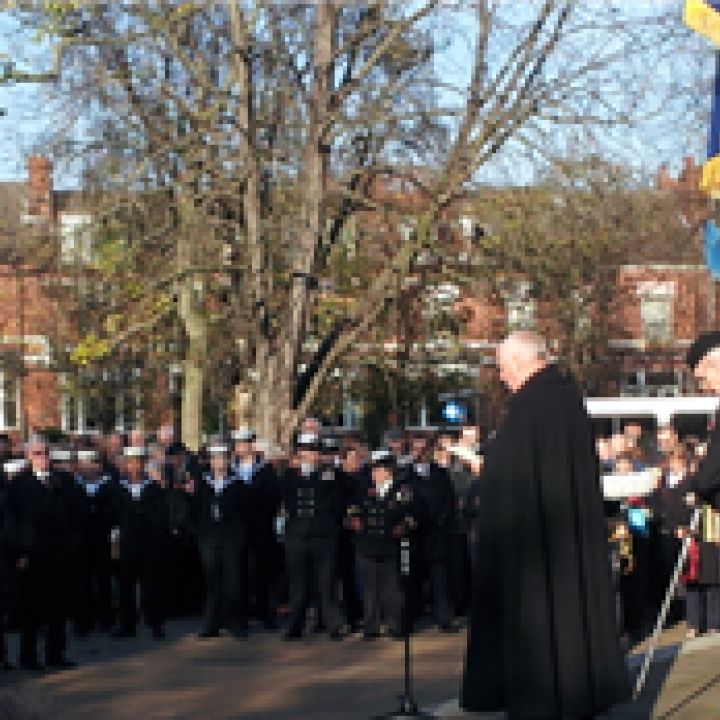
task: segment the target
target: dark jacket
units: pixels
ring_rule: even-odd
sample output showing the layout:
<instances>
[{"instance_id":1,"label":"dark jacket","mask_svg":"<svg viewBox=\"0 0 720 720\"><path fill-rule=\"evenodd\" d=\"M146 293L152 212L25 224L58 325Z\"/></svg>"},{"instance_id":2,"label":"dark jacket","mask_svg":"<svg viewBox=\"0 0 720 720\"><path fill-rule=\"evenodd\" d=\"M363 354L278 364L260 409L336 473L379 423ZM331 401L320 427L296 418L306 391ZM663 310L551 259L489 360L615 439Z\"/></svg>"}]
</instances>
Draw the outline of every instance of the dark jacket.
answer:
<instances>
[{"instance_id":1,"label":"dark jacket","mask_svg":"<svg viewBox=\"0 0 720 720\"><path fill-rule=\"evenodd\" d=\"M230 483L217 493L209 482L209 475L205 474L202 479L197 489L197 513L198 533L201 541L211 539L223 539L229 541L244 542L248 534L248 527L253 513L250 488L234 477L230 476Z\"/></svg>"},{"instance_id":2,"label":"dark jacket","mask_svg":"<svg viewBox=\"0 0 720 720\"><path fill-rule=\"evenodd\" d=\"M355 547L358 553L367 557L382 558L396 557L398 549L398 542L400 538L415 532L419 522L419 500L409 484L402 482L399 478L395 479L384 496L380 497L371 479L366 476L364 482L356 487L355 494L347 511L350 523L355 522L358 527L354 530Z\"/></svg>"},{"instance_id":3,"label":"dark jacket","mask_svg":"<svg viewBox=\"0 0 720 720\"><path fill-rule=\"evenodd\" d=\"M82 512L82 496L70 474L52 469L46 483L42 483L27 467L13 478L6 492L5 533L9 553L14 562L21 557L28 557L30 566L38 562L51 564L71 561L79 549Z\"/></svg>"},{"instance_id":4,"label":"dark jacket","mask_svg":"<svg viewBox=\"0 0 720 720\"><path fill-rule=\"evenodd\" d=\"M128 487L121 482L116 499L116 517L120 532L120 552L121 560L136 557L141 554L149 553L158 556L165 552L169 528L167 491L153 482L147 482L138 498L134 498Z\"/></svg>"},{"instance_id":5,"label":"dark jacket","mask_svg":"<svg viewBox=\"0 0 720 720\"><path fill-rule=\"evenodd\" d=\"M331 466L321 465L306 477L298 469L291 467L286 470L280 481L280 495L287 514L286 535L308 536L333 535L339 532L344 512L343 497L344 488L336 469Z\"/></svg>"}]
</instances>

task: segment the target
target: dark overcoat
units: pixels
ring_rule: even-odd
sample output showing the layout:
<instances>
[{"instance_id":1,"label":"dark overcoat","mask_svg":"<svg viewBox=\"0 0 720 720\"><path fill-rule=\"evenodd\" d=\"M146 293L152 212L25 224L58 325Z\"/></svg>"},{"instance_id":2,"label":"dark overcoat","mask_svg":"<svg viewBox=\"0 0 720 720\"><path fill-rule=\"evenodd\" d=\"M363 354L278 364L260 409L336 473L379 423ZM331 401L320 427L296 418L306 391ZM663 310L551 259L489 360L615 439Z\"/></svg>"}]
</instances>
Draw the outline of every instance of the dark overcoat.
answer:
<instances>
[{"instance_id":1,"label":"dark overcoat","mask_svg":"<svg viewBox=\"0 0 720 720\"><path fill-rule=\"evenodd\" d=\"M537 372L510 399L506 420L488 451L482 480L481 531L471 626L461 704L465 709L480 711L507 708L510 718L577 718L591 716L629 697L629 678L621 647L615 612L607 538L593 437L583 402L576 385L551 365Z\"/></svg>"}]
</instances>

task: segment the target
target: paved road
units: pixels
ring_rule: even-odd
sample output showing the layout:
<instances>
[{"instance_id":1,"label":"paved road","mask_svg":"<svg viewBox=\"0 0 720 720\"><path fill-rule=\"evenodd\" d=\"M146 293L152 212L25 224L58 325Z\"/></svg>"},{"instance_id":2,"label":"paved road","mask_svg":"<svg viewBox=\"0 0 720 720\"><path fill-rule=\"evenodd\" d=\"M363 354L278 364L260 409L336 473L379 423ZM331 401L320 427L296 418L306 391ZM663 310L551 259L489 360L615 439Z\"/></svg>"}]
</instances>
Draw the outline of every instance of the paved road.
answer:
<instances>
[{"instance_id":1,"label":"paved road","mask_svg":"<svg viewBox=\"0 0 720 720\"><path fill-rule=\"evenodd\" d=\"M284 720L306 719L363 720L394 708L402 685L402 643L386 640L368 643L355 636L339 644L320 637L297 643L282 643L277 635L258 632L245 642L226 637L200 642L194 636L195 622L179 621L168 624L168 639L158 644L143 635L135 640L115 641L101 636L71 643L70 655L83 663L78 669L55 674L34 676L18 672L0 675L0 720L16 720L7 710L16 701L35 709L37 715L22 715L23 719L84 720L223 719ZM681 646L683 628L667 632L647 691L640 702L617 710L602 720L720 720L720 638L704 638ZM429 629L416 637L413 643L417 698L421 705L446 719L482 717L459 713L456 700L465 642L465 634L443 635ZM638 666L640 648L636 649L634 664Z\"/></svg>"}]
</instances>

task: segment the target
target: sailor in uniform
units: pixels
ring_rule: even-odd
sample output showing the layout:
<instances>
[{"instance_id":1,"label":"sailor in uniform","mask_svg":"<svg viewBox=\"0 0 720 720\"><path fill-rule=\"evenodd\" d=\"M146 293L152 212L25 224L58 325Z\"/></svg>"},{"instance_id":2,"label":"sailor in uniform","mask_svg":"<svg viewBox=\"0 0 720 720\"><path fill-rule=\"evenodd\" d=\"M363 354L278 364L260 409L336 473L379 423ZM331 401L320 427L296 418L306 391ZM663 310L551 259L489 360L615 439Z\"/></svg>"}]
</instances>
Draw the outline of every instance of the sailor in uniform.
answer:
<instances>
[{"instance_id":1,"label":"sailor in uniform","mask_svg":"<svg viewBox=\"0 0 720 720\"><path fill-rule=\"evenodd\" d=\"M222 627L228 630L237 638L247 638L247 549L248 529L252 512L250 488L232 473L230 465L230 448L220 438L213 439L207 448L210 468L203 476L198 488L198 529L200 552L205 571L206 585L205 622L199 636L203 638L217 637Z\"/></svg>"},{"instance_id":2,"label":"sailor in uniform","mask_svg":"<svg viewBox=\"0 0 720 720\"><path fill-rule=\"evenodd\" d=\"M238 481L247 488L252 511L248 516L247 539L248 573L247 594L252 614L262 622L266 629L276 629L277 588L280 562L280 550L275 531L275 520L279 505L279 492L277 475L273 466L265 461L256 444L257 440L254 430L248 428L239 428L231 433L233 444L232 472Z\"/></svg>"},{"instance_id":3,"label":"sailor in uniform","mask_svg":"<svg viewBox=\"0 0 720 720\"><path fill-rule=\"evenodd\" d=\"M85 636L97 627L109 633L113 625L112 587L111 530L115 524L115 512L117 505L117 484L112 481L110 474L103 471L98 452L93 448L77 450L77 465L76 482L81 491L81 515L82 519L80 553L78 599L75 627L77 636Z\"/></svg>"},{"instance_id":4,"label":"sailor in uniform","mask_svg":"<svg viewBox=\"0 0 720 720\"><path fill-rule=\"evenodd\" d=\"M163 605L162 570L165 559L165 547L169 526L166 490L152 481L145 471L146 448L140 444L124 448L125 475L121 476L116 509L117 533L119 540L119 625L113 633L114 638L134 637L136 632L137 611L135 598L136 587L139 583L146 624L151 628L153 640L165 638L164 627L165 609Z\"/></svg>"}]
</instances>

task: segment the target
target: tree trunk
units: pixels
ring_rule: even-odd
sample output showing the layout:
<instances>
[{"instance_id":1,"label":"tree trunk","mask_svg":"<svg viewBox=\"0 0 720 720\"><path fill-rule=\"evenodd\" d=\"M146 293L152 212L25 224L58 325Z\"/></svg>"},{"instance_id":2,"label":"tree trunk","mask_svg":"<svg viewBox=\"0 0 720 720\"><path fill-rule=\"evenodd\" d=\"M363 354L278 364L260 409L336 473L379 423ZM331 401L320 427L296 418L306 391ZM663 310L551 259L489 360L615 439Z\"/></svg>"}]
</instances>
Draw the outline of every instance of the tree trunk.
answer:
<instances>
[{"instance_id":1,"label":"tree trunk","mask_svg":"<svg viewBox=\"0 0 720 720\"><path fill-rule=\"evenodd\" d=\"M207 350L207 323L203 313L199 310L192 279L184 280L179 294L180 316L183 322L188 341L185 357L183 361L184 380L182 389L181 412L182 441L191 451L197 451L201 444L203 420L203 400L205 361Z\"/></svg>"}]
</instances>

